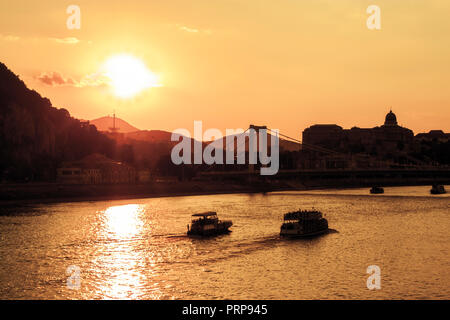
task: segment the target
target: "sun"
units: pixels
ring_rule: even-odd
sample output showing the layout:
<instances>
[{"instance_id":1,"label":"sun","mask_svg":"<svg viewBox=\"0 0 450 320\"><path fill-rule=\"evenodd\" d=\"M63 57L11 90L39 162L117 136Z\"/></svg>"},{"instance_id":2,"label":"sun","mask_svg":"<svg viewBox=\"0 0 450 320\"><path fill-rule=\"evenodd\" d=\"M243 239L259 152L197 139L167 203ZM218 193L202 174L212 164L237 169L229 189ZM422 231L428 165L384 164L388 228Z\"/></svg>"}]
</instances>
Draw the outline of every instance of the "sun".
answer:
<instances>
[{"instance_id":1,"label":"sun","mask_svg":"<svg viewBox=\"0 0 450 320\"><path fill-rule=\"evenodd\" d=\"M111 57L105 62L103 66L104 74L108 79L109 84L113 87L114 94L121 98L129 98L134 96L146 89L153 87L160 87L158 76L148 69L144 62L134 56L126 54L119 54Z\"/></svg>"}]
</instances>

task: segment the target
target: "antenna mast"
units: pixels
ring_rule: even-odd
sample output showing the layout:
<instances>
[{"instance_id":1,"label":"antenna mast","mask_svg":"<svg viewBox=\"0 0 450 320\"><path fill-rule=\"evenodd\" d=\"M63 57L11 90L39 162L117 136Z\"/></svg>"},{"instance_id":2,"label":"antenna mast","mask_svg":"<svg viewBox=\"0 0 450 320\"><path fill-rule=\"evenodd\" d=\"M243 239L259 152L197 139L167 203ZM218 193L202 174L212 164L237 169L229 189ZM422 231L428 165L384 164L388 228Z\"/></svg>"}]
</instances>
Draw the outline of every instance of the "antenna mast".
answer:
<instances>
[{"instance_id":1,"label":"antenna mast","mask_svg":"<svg viewBox=\"0 0 450 320\"><path fill-rule=\"evenodd\" d=\"M116 133L118 132L120 128L117 128L116 125L116 116L115 111L114 109L113 118L113 127L109 128L112 133Z\"/></svg>"}]
</instances>

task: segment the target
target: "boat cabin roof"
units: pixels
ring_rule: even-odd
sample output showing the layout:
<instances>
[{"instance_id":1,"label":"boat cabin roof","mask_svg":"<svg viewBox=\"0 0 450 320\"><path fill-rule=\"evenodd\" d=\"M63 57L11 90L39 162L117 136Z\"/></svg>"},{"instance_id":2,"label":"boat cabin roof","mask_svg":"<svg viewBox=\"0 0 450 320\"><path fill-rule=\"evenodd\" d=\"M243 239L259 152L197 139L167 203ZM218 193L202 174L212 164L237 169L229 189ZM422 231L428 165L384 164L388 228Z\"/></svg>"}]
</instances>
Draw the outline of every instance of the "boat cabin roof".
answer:
<instances>
[{"instance_id":1,"label":"boat cabin roof","mask_svg":"<svg viewBox=\"0 0 450 320\"><path fill-rule=\"evenodd\" d=\"M215 216L218 214L215 212L203 212L205 213L199 213L191 215L194 217L204 217Z\"/></svg>"},{"instance_id":2,"label":"boat cabin roof","mask_svg":"<svg viewBox=\"0 0 450 320\"><path fill-rule=\"evenodd\" d=\"M319 219L323 216L321 212L313 209L314 210L301 210L293 212L286 213L284 216L284 220L286 221L303 220L314 220Z\"/></svg>"}]
</instances>

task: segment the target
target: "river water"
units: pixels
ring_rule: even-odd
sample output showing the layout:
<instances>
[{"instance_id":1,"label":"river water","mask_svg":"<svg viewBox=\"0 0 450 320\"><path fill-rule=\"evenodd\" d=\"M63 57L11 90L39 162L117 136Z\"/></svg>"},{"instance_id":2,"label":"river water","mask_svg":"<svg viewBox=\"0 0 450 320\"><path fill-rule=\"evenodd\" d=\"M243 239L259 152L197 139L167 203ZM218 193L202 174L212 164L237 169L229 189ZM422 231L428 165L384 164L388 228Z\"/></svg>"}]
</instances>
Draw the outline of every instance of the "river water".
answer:
<instances>
[{"instance_id":1,"label":"river water","mask_svg":"<svg viewBox=\"0 0 450 320\"><path fill-rule=\"evenodd\" d=\"M217 195L32 205L0 208L0 299L430 299L450 299L450 196L446 195L433 196L429 194L429 187L385 188L385 195L369 195L367 189L285 192L253 195L243 194ZM283 213L300 208L309 209L313 207L322 211L334 231L317 238L300 240L285 240L278 237ZM192 212L217 211L220 219L231 219L234 223L231 234L209 239L192 239L184 236ZM380 266L381 290L367 289L367 268L372 265Z\"/></svg>"}]
</instances>

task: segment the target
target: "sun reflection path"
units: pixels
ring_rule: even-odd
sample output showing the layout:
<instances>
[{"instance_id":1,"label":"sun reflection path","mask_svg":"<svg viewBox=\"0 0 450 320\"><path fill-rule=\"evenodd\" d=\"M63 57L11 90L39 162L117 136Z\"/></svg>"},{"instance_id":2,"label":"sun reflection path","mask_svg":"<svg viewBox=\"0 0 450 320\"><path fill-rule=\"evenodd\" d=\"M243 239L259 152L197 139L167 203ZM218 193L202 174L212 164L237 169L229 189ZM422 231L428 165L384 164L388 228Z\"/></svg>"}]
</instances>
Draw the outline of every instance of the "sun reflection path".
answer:
<instances>
[{"instance_id":1,"label":"sun reflection path","mask_svg":"<svg viewBox=\"0 0 450 320\"><path fill-rule=\"evenodd\" d=\"M133 204L128 205L109 207L105 212L105 216L108 236L113 238L126 239L131 239L138 236L142 233L143 229L143 223L142 216L145 210L145 208L141 205Z\"/></svg>"},{"instance_id":2,"label":"sun reflection path","mask_svg":"<svg viewBox=\"0 0 450 320\"><path fill-rule=\"evenodd\" d=\"M138 299L147 298L158 299L161 293L158 288L153 287L150 295L147 289L148 285L151 281L148 277L148 266L145 256L145 227L144 223L145 205L131 204L127 205L108 207L104 212L100 212L103 221L101 230L99 236L102 240L98 256L95 259L96 268L99 273L99 281L97 285L97 294L104 299Z\"/></svg>"}]
</instances>

